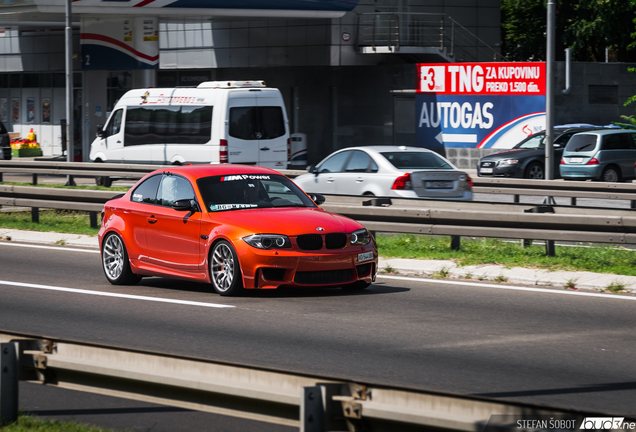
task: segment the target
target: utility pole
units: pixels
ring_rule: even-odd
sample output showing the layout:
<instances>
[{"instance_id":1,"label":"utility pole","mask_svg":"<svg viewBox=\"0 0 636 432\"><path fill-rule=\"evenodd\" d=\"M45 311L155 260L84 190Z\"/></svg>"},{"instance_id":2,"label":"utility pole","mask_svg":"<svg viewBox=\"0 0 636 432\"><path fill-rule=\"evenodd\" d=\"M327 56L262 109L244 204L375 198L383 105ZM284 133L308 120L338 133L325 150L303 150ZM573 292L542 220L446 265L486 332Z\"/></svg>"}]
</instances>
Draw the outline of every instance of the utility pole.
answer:
<instances>
[{"instance_id":1,"label":"utility pole","mask_svg":"<svg viewBox=\"0 0 636 432\"><path fill-rule=\"evenodd\" d=\"M545 180L554 180L554 151L553 147L554 137L554 69L555 49L554 45L555 27L555 4L554 0L548 0L547 5L547 35L546 58L546 101L545 160Z\"/></svg>"},{"instance_id":2,"label":"utility pole","mask_svg":"<svg viewBox=\"0 0 636 432\"><path fill-rule=\"evenodd\" d=\"M74 147L73 143L74 133L73 110L73 45L71 5L72 0L66 0L65 16L66 15L65 31L66 53L65 51L66 77L66 134L68 142L67 147L67 162L74 162ZM75 186L73 176L68 175L66 186Z\"/></svg>"}]
</instances>

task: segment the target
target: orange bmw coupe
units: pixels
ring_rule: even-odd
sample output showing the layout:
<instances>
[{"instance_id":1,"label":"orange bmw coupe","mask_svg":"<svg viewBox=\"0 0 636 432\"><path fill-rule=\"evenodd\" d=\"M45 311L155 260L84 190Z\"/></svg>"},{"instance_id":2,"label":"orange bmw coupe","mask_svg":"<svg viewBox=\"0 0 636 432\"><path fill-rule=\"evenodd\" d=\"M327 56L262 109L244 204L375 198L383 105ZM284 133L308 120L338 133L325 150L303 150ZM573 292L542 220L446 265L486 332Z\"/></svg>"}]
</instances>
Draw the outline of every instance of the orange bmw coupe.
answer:
<instances>
[{"instance_id":1,"label":"orange bmw coupe","mask_svg":"<svg viewBox=\"0 0 636 432\"><path fill-rule=\"evenodd\" d=\"M147 275L210 283L219 295L238 295L245 289L275 289L281 287L341 287L345 289L365 289L375 280L378 260L377 248L373 237L358 221L322 210L317 204L324 202L324 197L317 195L308 196L288 178L273 170L260 167L222 164L181 166L159 169L147 175L126 193L107 202L102 213L102 224L98 235L104 272L109 282L116 285L134 284Z\"/></svg>"}]
</instances>

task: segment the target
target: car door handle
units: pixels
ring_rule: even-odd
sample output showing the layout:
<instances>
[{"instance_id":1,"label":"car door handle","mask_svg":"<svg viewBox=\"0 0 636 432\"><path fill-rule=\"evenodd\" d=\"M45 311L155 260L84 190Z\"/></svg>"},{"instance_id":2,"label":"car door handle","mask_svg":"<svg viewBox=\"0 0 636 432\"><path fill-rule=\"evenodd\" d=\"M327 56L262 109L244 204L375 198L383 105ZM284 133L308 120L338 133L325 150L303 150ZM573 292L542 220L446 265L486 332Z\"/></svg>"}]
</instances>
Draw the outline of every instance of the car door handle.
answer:
<instances>
[{"instance_id":1,"label":"car door handle","mask_svg":"<svg viewBox=\"0 0 636 432\"><path fill-rule=\"evenodd\" d=\"M153 215L149 217L147 217L147 221L151 224L153 224L157 222L159 220Z\"/></svg>"},{"instance_id":2,"label":"car door handle","mask_svg":"<svg viewBox=\"0 0 636 432\"><path fill-rule=\"evenodd\" d=\"M356 180L357 183L362 183L364 180L364 178L360 177L359 176Z\"/></svg>"},{"instance_id":3,"label":"car door handle","mask_svg":"<svg viewBox=\"0 0 636 432\"><path fill-rule=\"evenodd\" d=\"M267 151L271 149L267 147L266 147L260 148L261 151Z\"/></svg>"},{"instance_id":4,"label":"car door handle","mask_svg":"<svg viewBox=\"0 0 636 432\"><path fill-rule=\"evenodd\" d=\"M120 141L119 139L117 142L118 144L122 142Z\"/></svg>"},{"instance_id":5,"label":"car door handle","mask_svg":"<svg viewBox=\"0 0 636 432\"><path fill-rule=\"evenodd\" d=\"M335 181L335 178L334 177L330 177L325 180L329 183L331 183Z\"/></svg>"}]
</instances>

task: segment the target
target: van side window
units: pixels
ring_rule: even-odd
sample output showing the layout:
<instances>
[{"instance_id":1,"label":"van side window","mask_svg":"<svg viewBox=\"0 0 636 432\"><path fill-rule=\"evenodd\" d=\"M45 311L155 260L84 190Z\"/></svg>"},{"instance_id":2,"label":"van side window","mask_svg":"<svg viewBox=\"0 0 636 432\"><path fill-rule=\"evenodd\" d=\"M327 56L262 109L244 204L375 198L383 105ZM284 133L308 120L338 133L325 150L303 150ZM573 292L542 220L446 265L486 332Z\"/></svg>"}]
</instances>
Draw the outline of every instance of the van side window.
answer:
<instances>
[{"instance_id":1,"label":"van side window","mask_svg":"<svg viewBox=\"0 0 636 432\"><path fill-rule=\"evenodd\" d=\"M632 149L632 142L631 137L627 134L612 134L604 136L601 149L604 150L613 150Z\"/></svg>"},{"instance_id":2,"label":"van side window","mask_svg":"<svg viewBox=\"0 0 636 432\"><path fill-rule=\"evenodd\" d=\"M163 176L157 195L157 204L168 207L172 206L173 202L182 199L195 199L195 195L192 186L188 180L180 176L167 174Z\"/></svg>"},{"instance_id":3,"label":"van side window","mask_svg":"<svg viewBox=\"0 0 636 432\"><path fill-rule=\"evenodd\" d=\"M106 132L106 137L111 136L116 134L121 131L121 127L123 115L123 109L117 109L111 117L111 119L107 127Z\"/></svg>"},{"instance_id":4,"label":"van side window","mask_svg":"<svg viewBox=\"0 0 636 432\"><path fill-rule=\"evenodd\" d=\"M209 142L211 138L211 125L213 106L143 106L141 107L128 107L125 124L124 146L128 146L152 144L204 144Z\"/></svg>"},{"instance_id":5,"label":"van side window","mask_svg":"<svg viewBox=\"0 0 636 432\"><path fill-rule=\"evenodd\" d=\"M269 106L264 107L238 107L230 108L229 123L229 135L232 137L247 140L274 139L285 135L285 128L284 119L281 107Z\"/></svg>"},{"instance_id":6,"label":"van side window","mask_svg":"<svg viewBox=\"0 0 636 432\"><path fill-rule=\"evenodd\" d=\"M150 177L143 182L132 192L131 197L131 201L144 203L155 204L156 202L157 191L162 175L161 174Z\"/></svg>"}]
</instances>

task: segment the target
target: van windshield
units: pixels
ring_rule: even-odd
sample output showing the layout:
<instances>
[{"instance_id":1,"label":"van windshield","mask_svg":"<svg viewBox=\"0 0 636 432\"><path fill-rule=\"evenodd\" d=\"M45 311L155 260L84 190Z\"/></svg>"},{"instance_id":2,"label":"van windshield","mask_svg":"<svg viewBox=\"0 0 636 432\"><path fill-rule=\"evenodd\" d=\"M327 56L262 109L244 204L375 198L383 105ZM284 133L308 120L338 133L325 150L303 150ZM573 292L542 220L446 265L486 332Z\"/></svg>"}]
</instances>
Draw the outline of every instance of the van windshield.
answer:
<instances>
[{"instance_id":1,"label":"van windshield","mask_svg":"<svg viewBox=\"0 0 636 432\"><path fill-rule=\"evenodd\" d=\"M570 140L566 146L565 151L568 152L577 152L586 151L584 152L592 151L595 149L597 141L597 135L591 134L575 134Z\"/></svg>"},{"instance_id":2,"label":"van windshield","mask_svg":"<svg viewBox=\"0 0 636 432\"><path fill-rule=\"evenodd\" d=\"M217 176L205 177L197 180L197 184L203 198L207 210L211 212L264 208L295 207L316 207L315 203L309 198L290 180L286 176L271 174L237 174L239 175Z\"/></svg>"}]
</instances>

